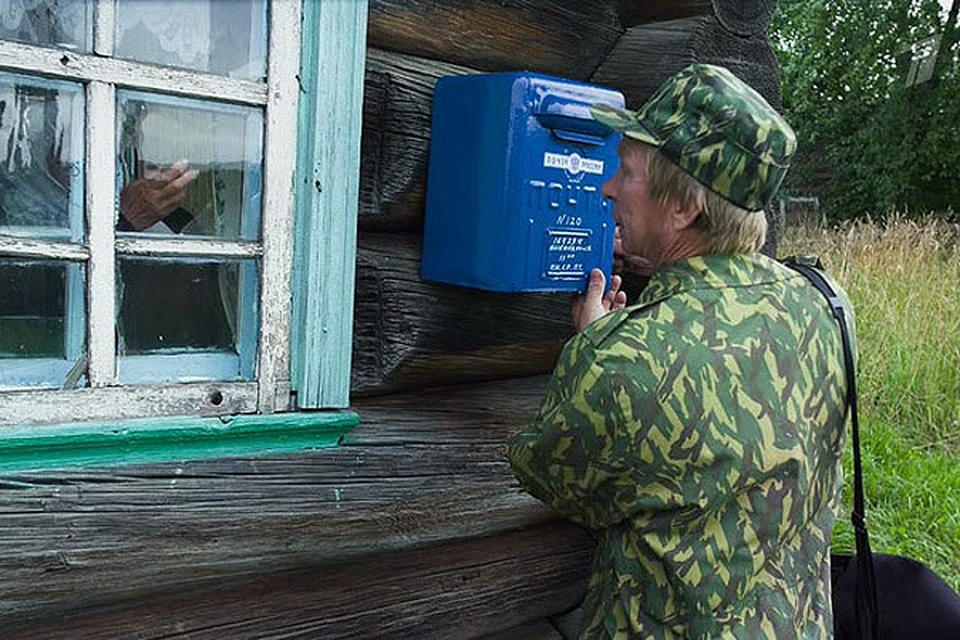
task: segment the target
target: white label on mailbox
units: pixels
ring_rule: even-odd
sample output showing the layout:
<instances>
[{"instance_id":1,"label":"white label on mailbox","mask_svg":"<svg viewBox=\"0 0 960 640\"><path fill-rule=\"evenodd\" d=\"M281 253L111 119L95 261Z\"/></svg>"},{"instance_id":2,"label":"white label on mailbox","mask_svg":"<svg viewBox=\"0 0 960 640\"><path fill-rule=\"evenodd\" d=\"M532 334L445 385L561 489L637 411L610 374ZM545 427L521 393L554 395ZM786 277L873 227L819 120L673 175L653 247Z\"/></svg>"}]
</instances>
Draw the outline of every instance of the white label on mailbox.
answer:
<instances>
[{"instance_id":1,"label":"white label on mailbox","mask_svg":"<svg viewBox=\"0 0 960 640\"><path fill-rule=\"evenodd\" d=\"M556 168L565 170L575 175L582 172L597 175L603 175L604 161L585 158L576 153L566 155L548 152L544 152L543 166L549 168Z\"/></svg>"},{"instance_id":2,"label":"white label on mailbox","mask_svg":"<svg viewBox=\"0 0 960 640\"><path fill-rule=\"evenodd\" d=\"M543 254L543 269L541 277L550 280L562 280L581 279L587 272L587 265L590 260L593 250L591 242L592 230L565 230L547 229Z\"/></svg>"}]
</instances>

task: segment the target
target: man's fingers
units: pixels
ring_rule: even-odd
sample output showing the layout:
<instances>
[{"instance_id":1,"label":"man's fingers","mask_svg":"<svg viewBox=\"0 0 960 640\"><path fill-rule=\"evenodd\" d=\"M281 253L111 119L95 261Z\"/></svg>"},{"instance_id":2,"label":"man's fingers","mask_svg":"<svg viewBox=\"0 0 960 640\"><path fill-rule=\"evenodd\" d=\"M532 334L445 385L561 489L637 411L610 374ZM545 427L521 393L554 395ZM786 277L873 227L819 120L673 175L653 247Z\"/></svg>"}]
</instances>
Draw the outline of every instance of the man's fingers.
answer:
<instances>
[{"instance_id":1,"label":"man's fingers","mask_svg":"<svg viewBox=\"0 0 960 640\"><path fill-rule=\"evenodd\" d=\"M609 310L614 309L621 284L622 284L622 278L618 275L613 275L611 279L611 289L605 293L603 299L603 305L604 309Z\"/></svg>"},{"instance_id":2,"label":"man's fingers","mask_svg":"<svg viewBox=\"0 0 960 640\"><path fill-rule=\"evenodd\" d=\"M185 173L186 173L189 166L186 160L180 160L174 164L160 171L156 178L165 182L170 182L176 179Z\"/></svg>"},{"instance_id":3,"label":"man's fingers","mask_svg":"<svg viewBox=\"0 0 960 640\"><path fill-rule=\"evenodd\" d=\"M147 207L149 216L152 220L151 224L166 217L182 202L186 195L187 189L198 174L197 170L185 170L186 164L178 163L162 173L165 177L176 173L176 177L171 180L148 180L140 181L141 196Z\"/></svg>"},{"instance_id":4,"label":"man's fingers","mask_svg":"<svg viewBox=\"0 0 960 640\"><path fill-rule=\"evenodd\" d=\"M625 292L619 291L614 298L614 302L612 306L612 310L617 310L625 308L627 304L627 296Z\"/></svg>"},{"instance_id":5,"label":"man's fingers","mask_svg":"<svg viewBox=\"0 0 960 640\"><path fill-rule=\"evenodd\" d=\"M579 332L596 319L604 314L604 291L605 279L603 273L598 269L593 269L589 275L588 285L586 293L574 295L571 308L574 325Z\"/></svg>"},{"instance_id":6,"label":"man's fingers","mask_svg":"<svg viewBox=\"0 0 960 640\"><path fill-rule=\"evenodd\" d=\"M157 193L158 202L162 202L164 205L177 204L185 197L187 188L198 175L197 171L191 170L183 173L173 180L165 184Z\"/></svg>"},{"instance_id":7,"label":"man's fingers","mask_svg":"<svg viewBox=\"0 0 960 640\"><path fill-rule=\"evenodd\" d=\"M142 183L144 188L158 192L165 198L170 188L177 189L187 185L197 177L197 170L189 170L186 161L180 161L175 164L163 169L152 169L145 172L143 179L133 181Z\"/></svg>"},{"instance_id":8,"label":"man's fingers","mask_svg":"<svg viewBox=\"0 0 960 640\"><path fill-rule=\"evenodd\" d=\"M590 273L589 282L584 304L589 306L596 305L601 303L604 295L605 279L603 272L599 269L593 269Z\"/></svg>"},{"instance_id":9,"label":"man's fingers","mask_svg":"<svg viewBox=\"0 0 960 640\"><path fill-rule=\"evenodd\" d=\"M197 177L198 173L195 169L184 172L177 178L168 185L179 190L185 189Z\"/></svg>"}]
</instances>

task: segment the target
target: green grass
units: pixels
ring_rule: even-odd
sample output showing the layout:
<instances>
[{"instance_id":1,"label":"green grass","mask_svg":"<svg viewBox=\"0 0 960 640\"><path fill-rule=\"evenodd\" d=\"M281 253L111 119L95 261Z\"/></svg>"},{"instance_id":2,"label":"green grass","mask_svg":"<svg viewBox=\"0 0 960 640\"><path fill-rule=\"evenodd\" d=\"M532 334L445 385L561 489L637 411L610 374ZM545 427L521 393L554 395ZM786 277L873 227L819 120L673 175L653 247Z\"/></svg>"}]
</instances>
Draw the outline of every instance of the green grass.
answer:
<instances>
[{"instance_id":1,"label":"green grass","mask_svg":"<svg viewBox=\"0 0 960 640\"><path fill-rule=\"evenodd\" d=\"M960 591L960 346L960 233L955 227L932 219L919 223L894 218L883 224L863 222L832 229L788 228L781 242L780 255L803 253L820 255L829 271L848 292L855 308L859 348L858 381L868 520L873 550L908 555L928 564L955 589ZM852 459L848 437L843 518L834 532L834 549L852 551L853 533L847 515L852 504Z\"/></svg>"}]
</instances>

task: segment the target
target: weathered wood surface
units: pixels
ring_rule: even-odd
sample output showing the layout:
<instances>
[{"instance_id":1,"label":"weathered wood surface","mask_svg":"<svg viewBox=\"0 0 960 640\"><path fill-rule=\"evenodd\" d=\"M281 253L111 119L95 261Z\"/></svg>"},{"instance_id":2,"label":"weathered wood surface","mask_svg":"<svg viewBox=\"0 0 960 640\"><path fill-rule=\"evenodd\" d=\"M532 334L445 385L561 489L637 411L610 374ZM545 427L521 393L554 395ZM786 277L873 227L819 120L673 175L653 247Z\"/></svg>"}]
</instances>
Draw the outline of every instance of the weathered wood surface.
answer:
<instances>
[{"instance_id":1,"label":"weathered wood surface","mask_svg":"<svg viewBox=\"0 0 960 640\"><path fill-rule=\"evenodd\" d=\"M713 15L717 17L725 28L738 35L744 36L761 34L767 29L775 11L777 0L621 0L620 5L621 24L627 28L639 25L694 16Z\"/></svg>"},{"instance_id":2,"label":"weathered wood surface","mask_svg":"<svg viewBox=\"0 0 960 640\"><path fill-rule=\"evenodd\" d=\"M641 24L670 20L697 15L710 15L713 11L713 0L621 0L620 5L621 23L626 29Z\"/></svg>"},{"instance_id":3,"label":"weathered wood surface","mask_svg":"<svg viewBox=\"0 0 960 640\"><path fill-rule=\"evenodd\" d=\"M442 62L370 48L368 52L361 157L360 228L366 230L420 230L423 218L434 84L442 76L476 73L478 68ZM699 61L725 65L749 82L776 107L780 106L781 94L776 60L764 36L740 37L731 33L712 15L703 15L635 27L625 34L589 77L592 82L613 87L624 92L629 106L639 106L671 74L691 63Z\"/></svg>"},{"instance_id":4,"label":"weathered wood surface","mask_svg":"<svg viewBox=\"0 0 960 640\"><path fill-rule=\"evenodd\" d=\"M568 294L510 294L487 292L422 281L420 277L421 240L418 234L361 234L359 242L355 312L352 388L355 394L381 393L394 390L545 373L551 371L561 347L573 332Z\"/></svg>"},{"instance_id":5,"label":"weathered wood surface","mask_svg":"<svg viewBox=\"0 0 960 640\"><path fill-rule=\"evenodd\" d=\"M546 379L541 377L430 391L354 403L363 421L340 448L287 456L69 471L51 471L0 477L0 629L39 616L47 618L128 599L149 597L159 591L333 563L477 537L551 521L556 517L519 489L499 451L505 439L533 416L542 397Z\"/></svg>"},{"instance_id":6,"label":"weathered wood surface","mask_svg":"<svg viewBox=\"0 0 960 640\"><path fill-rule=\"evenodd\" d=\"M196 417L208 417L252 413L256 411L257 383L214 383L151 385L133 385L97 389L85 388L66 390L34 390L0 393L0 434L3 427L21 425L27 422L34 424L65 424L71 422L92 422L146 418L174 415L190 415Z\"/></svg>"},{"instance_id":7,"label":"weathered wood surface","mask_svg":"<svg viewBox=\"0 0 960 640\"><path fill-rule=\"evenodd\" d=\"M83 82L101 82L127 87L166 92L173 90L180 94L206 99L212 96L228 101L257 106L267 105L268 92L266 83L238 79L209 73L203 73L152 64L141 63L116 57L105 57L9 41L0 41L0 67L17 69L23 72L30 72L45 76ZM103 111L98 113L108 124L114 120L103 118Z\"/></svg>"},{"instance_id":8,"label":"weathered wood surface","mask_svg":"<svg viewBox=\"0 0 960 640\"><path fill-rule=\"evenodd\" d=\"M623 31L619 14L619 0L428 0L370 0L368 43L373 47L469 66L483 71L528 70L584 80L602 60Z\"/></svg>"},{"instance_id":9,"label":"weathered wood surface","mask_svg":"<svg viewBox=\"0 0 960 640\"><path fill-rule=\"evenodd\" d=\"M477 640L563 640L563 638L555 628L546 620L541 620L536 622L522 625L503 632L501 632L486 636Z\"/></svg>"},{"instance_id":10,"label":"weathered wood surface","mask_svg":"<svg viewBox=\"0 0 960 640\"><path fill-rule=\"evenodd\" d=\"M523 69L577 79L587 79L608 53L626 28L642 24L694 16L715 15L727 29L738 35L758 35L768 27L776 5L775 0L567 0L370 0L368 42L371 47L464 65L489 72Z\"/></svg>"},{"instance_id":11,"label":"weathered wood surface","mask_svg":"<svg viewBox=\"0 0 960 640\"><path fill-rule=\"evenodd\" d=\"M198 639L260 639L321 638L325 639L470 640L569 608L582 599L594 542L582 529L558 522L492 537L456 543L322 569L305 569L232 584L200 585L174 593L155 595L137 602L119 604L105 610L84 612L25 626L4 626L5 640L44 638L48 640L193 638ZM545 634L542 627L527 627L538 635L498 635L500 639L548 640L559 636Z\"/></svg>"},{"instance_id":12,"label":"weathered wood surface","mask_svg":"<svg viewBox=\"0 0 960 640\"><path fill-rule=\"evenodd\" d=\"M713 0L714 14L725 29L738 36L751 36L764 33L772 21L777 5L778 0Z\"/></svg>"},{"instance_id":13,"label":"weathered wood surface","mask_svg":"<svg viewBox=\"0 0 960 640\"><path fill-rule=\"evenodd\" d=\"M370 48L368 52L364 94L364 111L361 144L360 229L419 229L422 225L434 86L439 77L475 73L476 69Z\"/></svg>"},{"instance_id":14,"label":"weathered wood surface","mask_svg":"<svg viewBox=\"0 0 960 640\"><path fill-rule=\"evenodd\" d=\"M690 64L698 62L724 65L753 87L776 108L780 107L782 96L776 59L764 35L742 37L735 35L722 26L715 16L696 16L630 28L592 76L591 81L618 89L624 93L628 107L638 107L652 95L665 79Z\"/></svg>"}]
</instances>

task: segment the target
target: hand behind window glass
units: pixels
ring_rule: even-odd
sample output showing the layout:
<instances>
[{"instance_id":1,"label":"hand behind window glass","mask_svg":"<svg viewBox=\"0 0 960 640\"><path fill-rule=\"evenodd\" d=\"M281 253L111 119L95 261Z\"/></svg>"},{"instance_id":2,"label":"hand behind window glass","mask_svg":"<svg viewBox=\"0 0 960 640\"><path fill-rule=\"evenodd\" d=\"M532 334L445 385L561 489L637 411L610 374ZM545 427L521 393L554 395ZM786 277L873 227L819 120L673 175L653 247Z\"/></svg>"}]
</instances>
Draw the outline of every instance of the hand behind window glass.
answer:
<instances>
[{"instance_id":1,"label":"hand behind window glass","mask_svg":"<svg viewBox=\"0 0 960 640\"><path fill-rule=\"evenodd\" d=\"M165 219L177 210L186 195L189 186L197 176L197 171L188 169L188 164L184 159L171 166L147 172L143 178L136 178L123 188L120 195L120 211L122 218L119 228L126 231L141 231Z\"/></svg>"}]
</instances>

